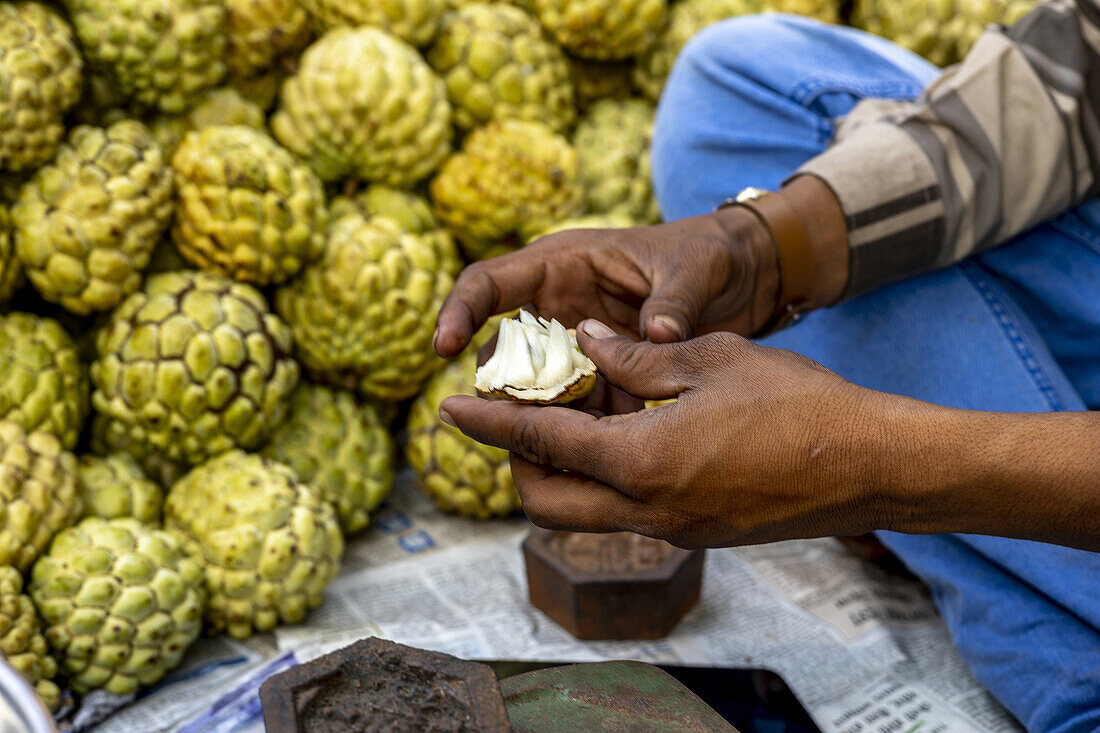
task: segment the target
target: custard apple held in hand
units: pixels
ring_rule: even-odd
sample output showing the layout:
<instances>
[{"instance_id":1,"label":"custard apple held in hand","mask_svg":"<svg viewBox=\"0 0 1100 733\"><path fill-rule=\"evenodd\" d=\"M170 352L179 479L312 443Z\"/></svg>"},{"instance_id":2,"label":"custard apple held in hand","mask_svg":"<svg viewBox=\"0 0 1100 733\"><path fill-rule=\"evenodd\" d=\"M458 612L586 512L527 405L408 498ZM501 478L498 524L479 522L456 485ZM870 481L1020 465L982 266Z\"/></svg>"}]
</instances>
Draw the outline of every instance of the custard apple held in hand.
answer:
<instances>
[{"instance_id":1,"label":"custard apple held in hand","mask_svg":"<svg viewBox=\"0 0 1100 733\"><path fill-rule=\"evenodd\" d=\"M58 706L60 691L52 679L56 673L57 663L49 653L46 640L41 632L35 608L30 597L22 592L23 586L23 576L12 566L2 566L0 570L0 652L9 665L15 668L36 691L48 709L53 710Z\"/></svg>"},{"instance_id":2,"label":"custard apple held in hand","mask_svg":"<svg viewBox=\"0 0 1100 733\"><path fill-rule=\"evenodd\" d=\"M591 214L559 221L537 234L528 241L528 244L542 237L561 232L582 229L592 230L629 228L638 225L634 220L622 213L612 213L608 214Z\"/></svg>"},{"instance_id":3,"label":"custard apple held in hand","mask_svg":"<svg viewBox=\"0 0 1100 733\"><path fill-rule=\"evenodd\" d=\"M223 0L63 0L69 11L84 53L91 65L103 71L125 96L143 105L169 113L180 113L196 102L202 91L217 84L225 74L223 55L225 44L225 6Z\"/></svg>"},{"instance_id":4,"label":"custard apple held in hand","mask_svg":"<svg viewBox=\"0 0 1100 733\"><path fill-rule=\"evenodd\" d=\"M319 492L335 509L342 530L347 534L359 532L368 526L370 514L389 493L393 482L393 443L385 422L374 405L359 401L349 392L303 382L292 397L290 413L262 451L263 455L291 467L301 480Z\"/></svg>"},{"instance_id":5,"label":"custard apple held in hand","mask_svg":"<svg viewBox=\"0 0 1100 733\"><path fill-rule=\"evenodd\" d=\"M181 254L200 268L217 271L233 278L262 285L281 283L296 274L303 266L321 257L327 216L322 183L312 171L262 131L246 126L212 126L188 134L173 156L179 204L172 236Z\"/></svg>"},{"instance_id":6,"label":"custard apple held in hand","mask_svg":"<svg viewBox=\"0 0 1100 733\"><path fill-rule=\"evenodd\" d=\"M672 6L667 27L653 47L638 59L633 71L633 80L636 87L655 103L659 98L668 76L679 53L693 36L708 26L728 18L761 12L764 8L761 0L681 0Z\"/></svg>"},{"instance_id":7,"label":"custard apple held in hand","mask_svg":"<svg viewBox=\"0 0 1100 733\"><path fill-rule=\"evenodd\" d=\"M585 191L585 202L589 211L595 213L624 214L640 224L651 224L660 221L660 211L651 185L650 147L655 109L649 102L639 99L623 100L602 100L594 105L577 126L573 140L578 156L581 178Z\"/></svg>"},{"instance_id":8,"label":"custard apple held in hand","mask_svg":"<svg viewBox=\"0 0 1100 733\"><path fill-rule=\"evenodd\" d=\"M7 420L0 420L0 565L10 565L24 573L57 533L72 524L80 514L82 509L77 486L77 466L75 456L65 450L54 436L41 432L26 433L20 425Z\"/></svg>"},{"instance_id":9,"label":"custard apple held in hand","mask_svg":"<svg viewBox=\"0 0 1100 733\"><path fill-rule=\"evenodd\" d=\"M321 604L324 587L337 575L344 542L332 507L317 491L298 481L292 469L256 454L230 451L194 469L172 487L165 502L166 525L187 534L191 551L202 557L208 594L207 625L213 631L227 630L234 638L246 638L256 631L268 631L278 623L302 622L307 611Z\"/></svg>"},{"instance_id":10,"label":"custard apple held in hand","mask_svg":"<svg viewBox=\"0 0 1100 733\"><path fill-rule=\"evenodd\" d=\"M80 360L76 343L56 320L31 314L15 312L0 318L0 418L16 422L28 432L45 431L57 436L64 447L70 449L75 446L88 409L88 381L86 371Z\"/></svg>"},{"instance_id":11,"label":"custard apple held in hand","mask_svg":"<svg viewBox=\"0 0 1100 733\"><path fill-rule=\"evenodd\" d=\"M33 569L29 590L45 626L45 636L56 653L61 669L78 693L100 688L116 694L127 694L159 681L165 673L179 664L186 650L201 632L204 594L202 565L187 555L178 537L130 518L107 520L93 516L60 533Z\"/></svg>"},{"instance_id":12,"label":"custard apple held in hand","mask_svg":"<svg viewBox=\"0 0 1100 733\"><path fill-rule=\"evenodd\" d=\"M443 76L454 111L454 121L459 128L468 129L491 120L512 118L542 121L558 132L568 128L575 119L572 81L564 52L545 37L537 21L518 8L505 4L476 3L465 6L449 16L435 42L427 54L428 62Z\"/></svg>"},{"instance_id":13,"label":"custard apple held in hand","mask_svg":"<svg viewBox=\"0 0 1100 733\"><path fill-rule=\"evenodd\" d=\"M326 30L341 26L375 26L383 29L414 46L423 46L430 42L436 33L446 8L446 0L301 0L319 28Z\"/></svg>"},{"instance_id":14,"label":"custard apple held in hand","mask_svg":"<svg viewBox=\"0 0 1100 733\"><path fill-rule=\"evenodd\" d=\"M272 131L280 143L302 158L327 182L352 177L406 187L426 177L448 153L453 132L446 88L415 49L383 31L369 27L341 27L330 31L304 51L298 71L284 83L278 109L272 119Z\"/></svg>"},{"instance_id":15,"label":"custard apple held in hand","mask_svg":"<svg viewBox=\"0 0 1100 733\"><path fill-rule=\"evenodd\" d=\"M431 196L439 217L457 237L465 254L472 260L485 259L516 249L527 239L558 220L579 214L583 208L582 189L579 180L577 154L568 141L541 123L506 120L490 123L473 131L467 138L461 151L448 158L430 185Z\"/></svg>"},{"instance_id":16,"label":"custard apple held in hand","mask_svg":"<svg viewBox=\"0 0 1100 733\"><path fill-rule=\"evenodd\" d=\"M124 453L116 453L106 457L91 455L81 456L79 460L79 488L84 507L84 516L95 516L107 519L132 517L146 524L155 525L160 523L163 500L163 489L147 478L132 457Z\"/></svg>"},{"instance_id":17,"label":"custard apple held in hand","mask_svg":"<svg viewBox=\"0 0 1100 733\"><path fill-rule=\"evenodd\" d=\"M407 459L417 476L418 483L442 511L480 519L508 516L520 509L520 501L511 477L507 451L478 443L440 420L438 411L443 399L456 394L475 395L474 376L477 358L476 348L469 348L464 354L430 379L423 392L412 405L408 421Z\"/></svg>"},{"instance_id":18,"label":"custard apple held in hand","mask_svg":"<svg viewBox=\"0 0 1100 733\"><path fill-rule=\"evenodd\" d=\"M534 0L535 11L540 22L559 44L572 54L581 58L604 61L624 59L642 54L655 44L666 23L668 8L667 0Z\"/></svg>"},{"instance_id":19,"label":"custard apple held in hand","mask_svg":"<svg viewBox=\"0 0 1100 733\"><path fill-rule=\"evenodd\" d=\"M129 452L154 478L163 478L152 463L196 463L235 447L258 448L285 416L288 400L298 381L298 364L290 357L291 339L286 323L270 312L263 296L252 287L209 272L182 271L149 277L145 288L123 302L97 337L98 360L92 366L93 403L104 423L98 431L101 450Z\"/></svg>"},{"instance_id":20,"label":"custard apple held in hand","mask_svg":"<svg viewBox=\"0 0 1100 733\"><path fill-rule=\"evenodd\" d=\"M83 62L68 24L53 10L39 2L2 2L0 6L0 94L0 170L17 172L32 170L51 159L65 131L63 116L81 97Z\"/></svg>"},{"instance_id":21,"label":"custard apple held in hand","mask_svg":"<svg viewBox=\"0 0 1100 733\"><path fill-rule=\"evenodd\" d=\"M297 356L305 368L319 381L358 391L364 397L384 401L398 401L415 395L427 377L443 363L431 347L436 317L460 267L459 256L448 239L408 232L387 216L368 219L355 215L342 217L331 225L324 257L276 293L276 309L292 327Z\"/></svg>"},{"instance_id":22,"label":"custard apple held in hand","mask_svg":"<svg viewBox=\"0 0 1100 733\"><path fill-rule=\"evenodd\" d=\"M168 226L172 213L172 172L159 145L153 139L147 127L135 120L122 120L105 129L86 125L75 128L53 162L39 170L23 188L12 210L17 251L29 279L43 297L80 316L109 309L140 287L142 270L147 266L153 249Z\"/></svg>"}]
</instances>

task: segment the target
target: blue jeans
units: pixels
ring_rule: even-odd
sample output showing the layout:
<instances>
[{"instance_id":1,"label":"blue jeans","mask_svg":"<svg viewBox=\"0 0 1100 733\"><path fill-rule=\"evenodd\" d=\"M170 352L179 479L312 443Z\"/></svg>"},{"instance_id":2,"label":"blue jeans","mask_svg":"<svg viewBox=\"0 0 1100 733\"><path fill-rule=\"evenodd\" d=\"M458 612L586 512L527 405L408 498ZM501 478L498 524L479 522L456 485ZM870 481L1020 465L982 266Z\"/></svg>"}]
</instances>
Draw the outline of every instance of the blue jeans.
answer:
<instances>
[{"instance_id":1,"label":"blue jeans","mask_svg":"<svg viewBox=\"0 0 1100 733\"><path fill-rule=\"evenodd\" d=\"M951 268L888 286L808 317L794 328L768 338L765 343L803 353L860 385L955 407L1010 412L1081 410L1100 407L1100 202L1094 200L1006 244ZM780 15L737 18L710 27L692 40L678 59L659 106L653 141L654 185L666 220L704 213L747 185L775 188L803 162L829 145L836 121L864 97L914 98L938 72L933 66L894 45L858 31ZM1032 731L1100 731L1100 555L1033 542L969 535L914 536L883 532L878 535L930 587L959 650L981 682Z\"/></svg>"}]
</instances>

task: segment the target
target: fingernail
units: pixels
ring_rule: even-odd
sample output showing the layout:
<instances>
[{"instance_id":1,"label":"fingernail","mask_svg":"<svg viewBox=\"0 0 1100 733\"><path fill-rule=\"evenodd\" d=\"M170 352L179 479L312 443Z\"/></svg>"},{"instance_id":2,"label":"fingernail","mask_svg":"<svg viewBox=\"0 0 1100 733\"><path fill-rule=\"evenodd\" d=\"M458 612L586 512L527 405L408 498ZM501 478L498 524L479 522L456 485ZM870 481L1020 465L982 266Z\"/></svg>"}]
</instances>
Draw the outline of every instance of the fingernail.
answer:
<instances>
[{"instance_id":1,"label":"fingernail","mask_svg":"<svg viewBox=\"0 0 1100 733\"><path fill-rule=\"evenodd\" d=\"M682 329L679 323L669 315L663 314L657 314L650 319L650 324L662 326L678 336L683 337Z\"/></svg>"},{"instance_id":2,"label":"fingernail","mask_svg":"<svg viewBox=\"0 0 1100 733\"><path fill-rule=\"evenodd\" d=\"M436 349L436 344L438 339L439 333L439 328L437 325L434 331L432 339L432 344L433 350Z\"/></svg>"},{"instance_id":3,"label":"fingernail","mask_svg":"<svg viewBox=\"0 0 1100 733\"><path fill-rule=\"evenodd\" d=\"M440 419L446 424L452 427L458 428L454 419L449 412L440 407L439 412Z\"/></svg>"},{"instance_id":4,"label":"fingernail","mask_svg":"<svg viewBox=\"0 0 1100 733\"><path fill-rule=\"evenodd\" d=\"M590 337L596 339L601 339L610 338L616 336L615 332L600 321L593 319L589 319L584 322L581 327L584 333Z\"/></svg>"}]
</instances>

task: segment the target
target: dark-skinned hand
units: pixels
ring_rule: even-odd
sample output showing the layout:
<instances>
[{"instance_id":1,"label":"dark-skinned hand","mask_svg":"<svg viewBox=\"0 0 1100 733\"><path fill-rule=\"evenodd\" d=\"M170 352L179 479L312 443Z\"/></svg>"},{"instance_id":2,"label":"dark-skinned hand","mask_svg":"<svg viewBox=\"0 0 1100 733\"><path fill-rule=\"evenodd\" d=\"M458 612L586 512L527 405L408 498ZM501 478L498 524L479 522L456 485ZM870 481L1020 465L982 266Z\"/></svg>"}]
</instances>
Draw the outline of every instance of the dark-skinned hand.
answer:
<instances>
[{"instance_id":1,"label":"dark-skinned hand","mask_svg":"<svg viewBox=\"0 0 1100 733\"><path fill-rule=\"evenodd\" d=\"M811 360L791 352L760 346L731 333L714 333L680 343L665 344L641 343L617 334L599 321L587 320L578 328L578 343L611 385L636 398L659 400L677 397L676 403L628 414L605 414L562 407L540 407L462 396L448 398L441 406L441 417L474 439L510 450L513 476L530 520L541 526L582 531L634 531L688 547L751 544L800 537L861 533L882 525L886 511L872 489L873 477L860 475L862 446L855 445L881 400L891 397L855 386Z\"/></svg>"}]
</instances>

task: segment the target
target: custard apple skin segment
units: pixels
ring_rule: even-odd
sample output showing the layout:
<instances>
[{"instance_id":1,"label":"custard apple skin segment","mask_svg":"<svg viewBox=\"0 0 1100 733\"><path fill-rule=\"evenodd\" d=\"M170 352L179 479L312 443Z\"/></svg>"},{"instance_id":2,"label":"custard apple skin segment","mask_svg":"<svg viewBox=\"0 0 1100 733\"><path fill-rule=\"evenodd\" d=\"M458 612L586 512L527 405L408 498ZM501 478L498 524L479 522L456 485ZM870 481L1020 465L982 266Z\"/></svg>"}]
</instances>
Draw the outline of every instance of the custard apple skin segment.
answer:
<instances>
[{"instance_id":1,"label":"custard apple skin segment","mask_svg":"<svg viewBox=\"0 0 1100 733\"><path fill-rule=\"evenodd\" d=\"M145 461L152 455L162 462L193 464L236 447L258 449L285 416L288 400L298 382L299 368L291 356L291 335L286 323L270 312L265 298L252 287L209 272L182 271L162 274L149 278L144 289L126 299L97 336L98 360L92 365L93 406L107 422L98 429L103 449L128 451L154 478L160 474Z\"/></svg>"},{"instance_id":2,"label":"custard apple skin segment","mask_svg":"<svg viewBox=\"0 0 1100 733\"><path fill-rule=\"evenodd\" d=\"M219 87L203 93L198 103L182 115L158 115L150 124L153 135L164 151L167 159L171 159L179 144L188 132L216 125L245 125L263 131L266 125L264 110L256 103L246 98L234 87Z\"/></svg>"},{"instance_id":3,"label":"custard apple skin segment","mask_svg":"<svg viewBox=\"0 0 1100 733\"><path fill-rule=\"evenodd\" d=\"M300 0L225 0L227 37L225 59L230 75L236 77L248 77L271 68L296 56L311 40L308 15Z\"/></svg>"},{"instance_id":4,"label":"custard apple skin segment","mask_svg":"<svg viewBox=\"0 0 1100 733\"><path fill-rule=\"evenodd\" d=\"M469 129L494 119L525 119L545 122L557 133L571 126L575 118L574 98L571 74L564 53L546 37L535 19L516 7L501 3L494 4L478 3L468 5L449 15L433 45L426 54L427 60L444 79L454 111L454 121L459 128Z\"/></svg>"},{"instance_id":5,"label":"custard apple skin segment","mask_svg":"<svg viewBox=\"0 0 1100 733\"><path fill-rule=\"evenodd\" d=\"M188 134L173 155L179 204L172 235L181 255L202 269L213 270L233 278L263 286L284 282L322 255L327 214L323 185L313 172L263 132L247 126L211 126Z\"/></svg>"},{"instance_id":6,"label":"custard apple skin segment","mask_svg":"<svg viewBox=\"0 0 1100 733\"><path fill-rule=\"evenodd\" d=\"M276 309L293 331L296 352L303 366L316 380L347 389L354 389L368 399L394 402L414 396L428 376L443 364L431 346L437 314L462 264L453 245L437 237L406 232L394 220L384 217L343 216L330 227L325 256L276 293Z\"/></svg>"},{"instance_id":7,"label":"custard apple skin segment","mask_svg":"<svg viewBox=\"0 0 1100 733\"><path fill-rule=\"evenodd\" d=\"M270 124L275 137L280 143L306 161L323 180L332 181L353 177L386 183L398 187L408 187L430 174L450 150L453 133L451 109L443 82L413 48L383 31L365 26L357 28L334 28L305 50L297 72L284 83L279 104Z\"/></svg>"},{"instance_id":8,"label":"custard apple skin segment","mask_svg":"<svg viewBox=\"0 0 1100 733\"><path fill-rule=\"evenodd\" d=\"M170 489L165 506L166 525L188 535L190 551L203 560L208 601L206 622L212 632L225 630L235 638L246 638L254 632L268 631L279 623L297 623L322 602L324 588L337 574L344 543L333 508L316 490L298 481L292 469L259 455L233 450L193 469Z\"/></svg>"},{"instance_id":9,"label":"custard apple skin segment","mask_svg":"<svg viewBox=\"0 0 1100 733\"><path fill-rule=\"evenodd\" d=\"M567 140L540 123L514 120L494 121L475 130L467 137L462 149L447 160L431 183L430 191L437 215L456 236L465 255L471 260L485 259L514 250L527 239L558 220L581 214L583 207L583 191L579 177L577 153Z\"/></svg>"},{"instance_id":10,"label":"custard apple skin segment","mask_svg":"<svg viewBox=\"0 0 1100 733\"><path fill-rule=\"evenodd\" d=\"M125 119L106 128L76 126L52 163L40 169L23 188L11 212L15 227L16 248L28 278L43 297L80 316L108 310L140 287L143 271L172 216L172 172L159 145L141 122Z\"/></svg>"},{"instance_id":11,"label":"custard apple skin segment","mask_svg":"<svg viewBox=\"0 0 1100 733\"><path fill-rule=\"evenodd\" d=\"M655 44L667 21L668 7L667 0L534 0L535 12L541 24L560 45L572 54L581 58L603 61L620 60L642 54Z\"/></svg>"},{"instance_id":12,"label":"custard apple skin segment","mask_svg":"<svg viewBox=\"0 0 1100 733\"><path fill-rule=\"evenodd\" d=\"M0 420L0 565L10 565L25 573L38 556L43 552L54 535L72 524L81 513L82 507L77 486L77 465L75 456L64 450L55 436L41 432L26 433L22 427L8 420Z\"/></svg>"},{"instance_id":13,"label":"custard apple skin segment","mask_svg":"<svg viewBox=\"0 0 1100 733\"><path fill-rule=\"evenodd\" d=\"M478 351L470 347L463 355L432 377L421 394L412 405L408 421L407 461L417 475L418 484L434 501L441 511L479 519L509 516L520 509L520 502L511 475L507 451L478 443L440 420L438 412L442 400L453 395L475 395L474 380Z\"/></svg>"},{"instance_id":14,"label":"custard apple skin segment","mask_svg":"<svg viewBox=\"0 0 1100 733\"><path fill-rule=\"evenodd\" d=\"M340 26L375 26L388 32L414 46L421 47L429 43L436 34L447 6L446 0L301 0L317 27L325 31Z\"/></svg>"},{"instance_id":15,"label":"custard apple skin segment","mask_svg":"<svg viewBox=\"0 0 1100 733\"><path fill-rule=\"evenodd\" d=\"M590 213L624 214L640 224L651 224L660 221L660 211L651 183L650 148L655 108L644 99L602 100L596 103L579 123L572 139L578 156L580 177L585 191L585 202Z\"/></svg>"},{"instance_id":16,"label":"custard apple skin segment","mask_svg":"<svg viewBox=\"0 0 1100 733\"><path fill-rule=\"evenodd\" d=\"M31 597L23 593L23 579L21 574L12 566L2 566L0 570L0 652L9 665L16 669L35 690L49 710L57 710L61 691L53 680L57 670L56 662L49 652L46 640L42 633Z\"/></svg>"},{"instance_id":17,"label":"custard apple skin segment","mask_svg":"<svg viewBox=\"0 0 1100 733\"><path fill-rule=\"evenodd\" d=\"M0 171L22 172L35 169L52 158L65 132L64 114L79 101L82 91L83 61L68 23L52 9L38 2L2 2L0 6L0 76L4 81L0 86L0 152Z\"/></svg>"},{"instance_id":18,"label":"custard apple skin segment","mask_svg":"<svg viewBox=\"0 0 1100 733\"><path fill-rule=\"evenodd\" d=\"M679 53L693 36L708 26L728 18L761 12L765 9L761 0L681 0L672 5L667 26L655 44L639 58L633 70L633 80L636 87L654 103L658 101L668 76Z\"/></svg>"},{"instance_id":19,"label":"custard apple skin segment","mask_svg":"<svg viewBox=\"0 0 1100 733\"><path fill-rule=\"evenodd\" d=\"M226 69L223 57L226 36L224 0L63 0L69 12L83 51L90 64L105 74L126 97L145 106L169 113L180 113L195 103L202 91L216 85L224 77Z\"/></svg>"},{"instance_id":20,"label":"custard apple skin segment","mask_svg":"<svg viewBox=\"0 0 1100 733\"><path fill-rule=\"evenodd\" d=\"M334 507L343 532L351 535L368 527L370 514L391 491L394 476L393 460L394 446L386 424L373 405L359 401L349 392L303 382L292 397L290 413L261 453L292 468L301 480L316 490Z\"/></svg>"},{"instance_id":21,"label":"custard apple skin segment","mask_svg":"<svg viewBox=\"0 0 1100 733\"><path fill-rule=\"evenodd\" d=\"M75 446L88 409L88 381L86 369L80 360L77 345L61 325L52 319L27 313L16 312L0 317L0 418L17 422L28 432L45 431L57 436L66 450Z\"/></svg>"},{"instance_id":22,"label":"custard apple skin segment","mask_svg":"<svg viewBox=\"0 0 1100 733\"><path fill-rule=\"evenodd\" d=\"M0 203L0 303L6 302L25 281L22 265L17 256L14 240L14 234L9 209L7 205Z\"/></svg>"},{"instance_id":23,"label":"custard apple skin segment","mask_svg":"<svg viewBox=\"0 0 1100 733\"><path fill-rule=\"evenodd\" d=\"M82 455L79 460L79 488L84 507L84 517L93 516L108 519L131 517L145 524L156 525L160 523L163 503L163 491L161 487L147 478L133 458L126 453L116 453L104 458L93 455Z\"/></svg>"},{"instance_id":24,"label":"custard apple skin segment","mask_svg":"<svg viewBox=\"0 0 1100 733\"><path fill-rule=\"evenodd\" d=\"M961 61L988 26L994 23L1010 25L1032 9L1037 0L902 0L898 2L874 0L861 0L853 6L852 25L888 39L942 67Z\"/></svg>"},{"instance_id":25,"label":"custard apple skin segment","mask_svg":"<svg viewBox=\"0 0 1100 733\"><path fill-rule=\"evenodd\" d=\"M187 555L179 538L171 533L148 526L132 518L107 520L93 516L56 536L48 552L35 565L28 588L46 628L45 635L56 654L62 670L78 693L101 688L121 696L153 684L181 662L184 652L201 634L204 598L202 565Z\"/></svg>"}]
</instances>

